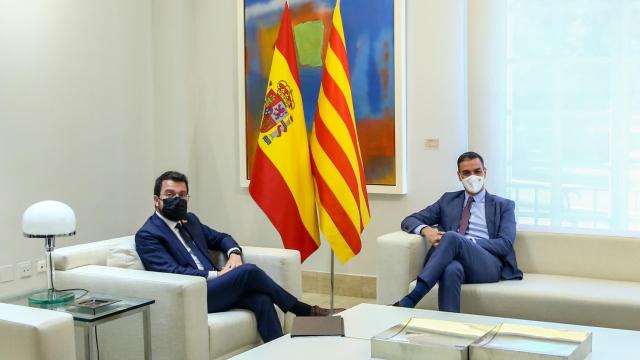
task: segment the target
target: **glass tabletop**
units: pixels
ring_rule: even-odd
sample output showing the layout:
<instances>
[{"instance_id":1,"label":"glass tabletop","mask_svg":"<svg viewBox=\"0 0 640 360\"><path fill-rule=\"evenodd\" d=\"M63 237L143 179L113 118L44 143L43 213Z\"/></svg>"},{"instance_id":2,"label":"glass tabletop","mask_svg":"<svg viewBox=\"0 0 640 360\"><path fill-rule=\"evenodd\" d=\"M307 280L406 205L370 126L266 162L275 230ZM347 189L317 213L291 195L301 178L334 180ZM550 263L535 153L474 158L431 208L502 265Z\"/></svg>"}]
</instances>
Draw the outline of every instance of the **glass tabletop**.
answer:
<instances>
[{"instance_id":1,"label":"glass tabletop","mask_svg":"<svg viewBox=\"0 0 640 360\"><path fill-rule=\"evenodd\" d=\"M66 312L72 315L75 321L86 322L93 322L136 309L153 304L155 300L89 292L82 290L73 289L68 291L75 293L74 299L68 302L60 304L33 304L29 302L29 297L44 290L38 290L29 292L4 298L0 298L0 302L47 309L58 311Z\"/></svg>"}]
</instances>

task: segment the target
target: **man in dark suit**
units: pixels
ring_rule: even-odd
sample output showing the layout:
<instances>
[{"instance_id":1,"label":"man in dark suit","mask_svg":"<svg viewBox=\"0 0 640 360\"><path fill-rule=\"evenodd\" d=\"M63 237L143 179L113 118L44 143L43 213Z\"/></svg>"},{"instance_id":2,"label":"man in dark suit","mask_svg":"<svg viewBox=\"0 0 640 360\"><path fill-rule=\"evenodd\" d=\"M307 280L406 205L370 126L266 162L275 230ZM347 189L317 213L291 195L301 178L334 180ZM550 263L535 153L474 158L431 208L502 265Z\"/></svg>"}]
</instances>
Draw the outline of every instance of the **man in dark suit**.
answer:
<instances>
[{"instance_id":1,"label":"man in dark suit","mask_svg":"<svg viewBox=\"0 0 640 360\"><path fill-rule=\"evenodd\" d=\"M440 311L459 312L461 285L465 283L487 283L501 280L522 279L522 272L518 269L513 247L516 233L515 206L514 202L488 193L483 186L486 173L483 158L475 152L466 152L458 157L458 177L466 190L461 191L445 193L438 201L424 209L405 218L401 224L401 230L422 235L431 245L423 271L418 275L416 287L410 293L393 305L413 308L437 282L439 284L438 301Z\"/></svg>"},{"instance_id":2,"label":"man in dark suit","mask_svg":"<svg viewBox=\"0 0 640 360\"><path fill-rule=\"evenodd\" d=\"M243 264L241 248L230 235L216 231L201 223L195 214L187 212L188 196L188 181L185 175L169 170L156 179L154 190L155 212L135 235L136 249L146 269L153 271L200 276L207 279L207 295L208 313L220 312L235 308L248 309L256 315L258 330L265 343L283 335L282 329L274 307L275 303L282 311L304 316L326 316L331 314L330 310L301 302L277 284L263 271L253 264ZM216 268L208 254L208 250L219 250L228 255L228 262L220 269Z\"/></svg>"}]
</instances>

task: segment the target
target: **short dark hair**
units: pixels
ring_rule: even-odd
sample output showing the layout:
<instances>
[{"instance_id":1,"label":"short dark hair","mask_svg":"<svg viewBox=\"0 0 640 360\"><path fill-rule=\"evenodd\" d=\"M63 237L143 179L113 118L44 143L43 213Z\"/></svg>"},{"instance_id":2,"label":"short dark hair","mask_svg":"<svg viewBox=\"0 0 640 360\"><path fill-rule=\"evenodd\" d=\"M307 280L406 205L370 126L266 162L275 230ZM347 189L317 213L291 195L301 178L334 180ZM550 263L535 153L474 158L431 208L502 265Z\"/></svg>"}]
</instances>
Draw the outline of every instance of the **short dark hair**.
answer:
<instances>
[{"instance_id":1,"label":"short dark hair","mask_svg":"<svg viewBox=\"0 0 640 360\"><path fill-rule=\"evenodd\" d=\"M466 152L462 154L458 157L457 164L458 169L459 171L459 166L461 162L476 159L480 159L483 169L485 168L484 163L482 156L475 152Z\"/></svg>"},{"instance_id":2,"label":"short dark hair","mask_svg":"<svg viewBox=\"0 0 640 360\"><path fill-rule=\"evenodd\" d=\"M167 171L162 174L155 180L154 191L154 195L160 196L161 187L163 181L167 180L171 180L177 182L184 182L187 187L187 193L189 190L189 184L186 175L176 171Z\"/></svg>"}]
</instances>

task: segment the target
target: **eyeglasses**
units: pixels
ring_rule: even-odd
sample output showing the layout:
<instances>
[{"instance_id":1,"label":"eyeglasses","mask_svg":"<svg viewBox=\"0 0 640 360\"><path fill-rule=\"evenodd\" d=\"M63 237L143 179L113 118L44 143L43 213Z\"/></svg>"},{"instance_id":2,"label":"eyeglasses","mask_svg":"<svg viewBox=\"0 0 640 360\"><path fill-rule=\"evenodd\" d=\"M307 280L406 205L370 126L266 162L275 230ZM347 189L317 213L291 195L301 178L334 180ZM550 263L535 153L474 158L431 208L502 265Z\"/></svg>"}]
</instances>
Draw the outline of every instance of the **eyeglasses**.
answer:
<instances>
[{"instance_id":1,"label":"eyeglasses","mask_svg":"<svg viewBox=\"0 0 640 360\"><path fill-rule=\"evenodd\" d=\"M181 199L185 200L189 200L190 199L190 195L186 194L178 194L170 192L167 192L160 197L160 199L168 199L178 197Z\"/></svg>"},{"instance_id":2,"label":"eyeglasses","mask_svg":"<svg viewBox=\"0 0 640 360\"><path fill-rule=\"evenodd\" d=\"M465 170L461 172L459 172L460 175L463 179L468 177L472 175L483 176L485 171L485 169L481 168L476 168L478 169L470 170Z\"/></svg>"}]
</instances>

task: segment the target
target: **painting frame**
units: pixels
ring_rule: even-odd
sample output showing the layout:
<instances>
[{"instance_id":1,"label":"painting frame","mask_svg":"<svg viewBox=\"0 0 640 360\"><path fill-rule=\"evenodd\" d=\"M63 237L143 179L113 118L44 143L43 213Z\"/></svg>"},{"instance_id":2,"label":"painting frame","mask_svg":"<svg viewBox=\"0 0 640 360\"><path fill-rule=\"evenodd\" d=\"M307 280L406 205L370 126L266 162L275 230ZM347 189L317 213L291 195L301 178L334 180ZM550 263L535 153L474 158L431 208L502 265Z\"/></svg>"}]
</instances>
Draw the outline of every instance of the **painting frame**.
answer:
<instances>
[{"instance_id":1,"label":"painting frame","mask_svg":"<svg viewBox=\"0 0 640 360\"><path fill-rule=\"evenodd\" d=\"M367 184L367 191L371 194L407 194L406 130L406 59L405 55L406 43L406 25L405 18L406 0L391 0L393 4L394 13L393 17L394 25L393 33L394 45L393 51L394 61L394 126L395 184L387 185ZM238 132L239 186L248 187L250 182L248 174L247 141L246 81L245 70L246 65L245 32L245 0L237 0L237 46L238 66L237 70L238 78L238 119L239 123ZM290 6L295 6L295 2L290 0Z\"/></svg>"}]
</instances>

